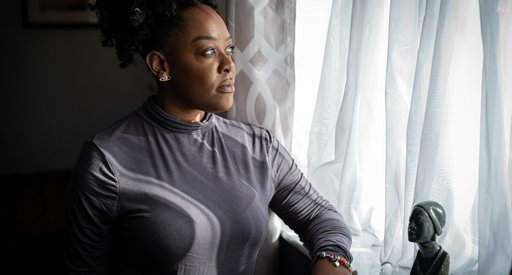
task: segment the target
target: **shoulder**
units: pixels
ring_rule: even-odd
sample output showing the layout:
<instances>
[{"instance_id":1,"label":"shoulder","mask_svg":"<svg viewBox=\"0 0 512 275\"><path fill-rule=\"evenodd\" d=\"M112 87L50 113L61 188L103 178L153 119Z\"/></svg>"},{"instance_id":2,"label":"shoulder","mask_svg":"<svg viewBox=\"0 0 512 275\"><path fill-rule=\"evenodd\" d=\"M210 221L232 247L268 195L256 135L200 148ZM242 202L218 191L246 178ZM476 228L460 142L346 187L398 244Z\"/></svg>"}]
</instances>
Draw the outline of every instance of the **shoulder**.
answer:
<instances>
[{"instance_id":1,"label":"shoulder","mask_svg":"<svg viewBox=\"0 0 512 275\"><path fill-rule=\"evenodd\" d=\"M450 258L448 253L441 248L441 252L438 259L439 269L439 273L437 274L443 275L447 275L449 274Z\"/></svg>"},{"instance_id":2,"label":"shoulder","mask_svg":"<svg viewBox=\"0 0 512 275\"><path fill-rule=\"evenodd\" d=\"M215 115L215 120L216 120L215 124L218 129L222 133L230 136L238 140L243 141L259 141L263 142L267 147L272 143L274 139L269 130L261 126L256 125L251 123L233 120Z\"/></svg>"},{"instance_id":3,"label":"shoulder","mask_svg":"<svg viewBox=\"0 0 512 275\"><path fill-rule=\"evenodd\" d=\"M234 129L232 128L238 129L242 129L249 132L262 132L267 131L267 129L261 126L260 126L247 122L240 121L227 118L219 116L220 115L214 115L214 117L216 121L215 123L220 127L224 127Z\"/></svg>"},{"instance_id":4,"label":"shoulder","mask_svg":"<svg viewBox=\"0 0 512 275\"><path fill-rule=\"evenodd\" d=\"M443 262L448 262L449 264L450 259L449 255L446 251L441 248L441 253L439 257L439 259Z\"/></svg>"},{"instance_id":5,"label":"shoulder","mask_svg":"<svg viewBox=\"0 0 512 275\"><path fill-rule=\"evenodd\" d=\"M437 259L444 261L449 261L449 257L450 258L448 253L441 247L440 246L439 255L438 253Z\"/></svg>"},{"instance_id":6,"label":"shoulder","mask_svg":"<svg viewBox=\"0 0 512 275\"><path fill-rule=\"evenodd\" d=\"M136 134L142 130L144 122L142 118L138 115L137 110L131 113L111 124L107 127L101 130L94 135L89 139L97 146L102 150L108 150L113 147L117 147L123 144L128 140L129 140L138 135Z\"/></svg>"},{"instance_id":7,"label":"shoulder","mask_svg":"<svg viewBox=\"0 0 512 275\"><path fill-rule=\"evenodd\" d=\"M123 132L123 130L133 124L141 121L140 117L136 111L134 111L112 123L98 132L92 137L95 139L102 139L114 136Z\"/></svg>"}]
</instances>

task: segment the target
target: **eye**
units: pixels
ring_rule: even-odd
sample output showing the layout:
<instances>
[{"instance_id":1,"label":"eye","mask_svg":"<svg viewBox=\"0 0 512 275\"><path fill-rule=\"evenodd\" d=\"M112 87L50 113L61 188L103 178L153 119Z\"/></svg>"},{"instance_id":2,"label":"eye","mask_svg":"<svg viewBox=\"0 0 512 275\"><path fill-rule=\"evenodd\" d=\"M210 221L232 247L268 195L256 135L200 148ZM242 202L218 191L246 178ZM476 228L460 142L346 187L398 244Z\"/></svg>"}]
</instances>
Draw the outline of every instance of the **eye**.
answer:
<instances>
[{"instance_id":1,"label":"eye","mask_svg":"<svg viewBox=\"0 0 512 275\"><path fill-rule=\"evenodd\" d=\"M216 54L216 52L214 48L209 48L205 50L201 53L205 56L212 56Z\"/></svg>"},{"instance_id":2,"label":"eye","mask_svg":"<svg viewBox=\"0 0 512 275\"><path fill-rule=\"evenodd\" d=\"M226 53L229 55L231 55L235 53L235 46L233 45L231 46L230 46L226 48Z\"/></svg>"}]
</instances>

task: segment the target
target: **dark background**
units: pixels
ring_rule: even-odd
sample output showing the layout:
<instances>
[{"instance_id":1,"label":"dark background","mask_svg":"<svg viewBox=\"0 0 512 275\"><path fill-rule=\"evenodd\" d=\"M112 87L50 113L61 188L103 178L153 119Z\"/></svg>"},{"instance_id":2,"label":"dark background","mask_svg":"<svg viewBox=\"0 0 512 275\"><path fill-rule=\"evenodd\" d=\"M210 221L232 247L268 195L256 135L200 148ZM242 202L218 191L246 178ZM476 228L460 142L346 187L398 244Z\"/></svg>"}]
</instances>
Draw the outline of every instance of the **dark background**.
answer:
<instances>
[{"instance_id":1,"label":"dark background","mask_svg":"<svg viewBox=\"0 0 512 275\"><path fill-rule=\"evenodd\" d=\"M114 49L101 47L98 27L72 27L68 26L30 27L23 26L22 0L5 0L0 8L1 54L0 92L1 90L0 113L2 134L0 136L1 154L0 159L0 174L25 173L67 169L72 167L83 141L90 136L139 106L154 89L154 84L142 61L135 67L120 70Z\"/></svg>"},{"instance_id":2,"label":"dark background","mask_svg":"<svg viewBox=\"0 0 512 275\"><path fill-rule=\"evenodd\" d=\"M70 173L84 140L140 106L148 95L154 92L155 84L141 61L137 66L124 69L119 68L114 49L101 47L98 27L57 26L28 26L24 23L23 0L5 0L0 7L0 67L0 182L1 186L0 203L2 216L0 249L2 250L0 274L64 274L63 253L64 216L65 211L64 196Z\"/></svg>"}]
</instances>

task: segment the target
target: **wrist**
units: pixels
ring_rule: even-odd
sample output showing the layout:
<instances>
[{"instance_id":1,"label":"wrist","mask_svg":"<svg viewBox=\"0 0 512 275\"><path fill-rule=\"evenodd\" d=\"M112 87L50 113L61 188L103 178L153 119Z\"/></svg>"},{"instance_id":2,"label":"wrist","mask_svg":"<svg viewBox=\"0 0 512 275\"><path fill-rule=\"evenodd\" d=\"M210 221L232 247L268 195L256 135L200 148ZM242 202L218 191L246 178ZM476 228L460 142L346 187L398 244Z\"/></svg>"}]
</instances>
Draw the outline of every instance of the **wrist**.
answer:
<instances>
[{"instance_id":1,"label":"wrist","mask_svg":"<svg viewBox=\"0 0 512 275\"><path fill-rule=\"evenodd\" d=\"M314 265L312 275L349 275L354 274L349 271L346 267L342 266L336 266L326 258L318 258Z\"/></svg>"},{"instance_id":2,"label":"wrist","mask_svg":"<svg viewBox=\"0 0 512 275\"><path fill-rule=\"evenodd\" d=\"M318 253L316 258L317 262L322 261L328 263L335 268L345 269L348 270L348 274L357 274L357 271L354 270L350 261L345 258L334 253L325 252L321 252L319 253Z\"/></svg>"}]
</instances>

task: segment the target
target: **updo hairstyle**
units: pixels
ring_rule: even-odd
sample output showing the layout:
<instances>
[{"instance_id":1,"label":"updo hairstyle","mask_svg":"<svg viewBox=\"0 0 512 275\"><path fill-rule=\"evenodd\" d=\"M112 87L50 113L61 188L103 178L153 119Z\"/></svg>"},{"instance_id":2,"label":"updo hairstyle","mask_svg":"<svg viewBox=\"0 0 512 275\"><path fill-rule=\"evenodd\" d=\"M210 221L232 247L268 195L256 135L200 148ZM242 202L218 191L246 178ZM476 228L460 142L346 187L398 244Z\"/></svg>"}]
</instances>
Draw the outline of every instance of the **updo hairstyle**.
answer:
<instances>
[{"instance_id":1,"label":"updo hairstyle","mask_svg":"<svg viewBox=\"0 0 512 275\"><path fill-rule=\"evenodd\" d=\"M217 5L215 0L96 0L95 4L91 5L91 9L96 13L99 21L100 30L102 34L102 46L115 47L116 52L120 63L120 67L124 68L131 64L135 64L134 56L138 54L144 58L151 50L159 50L164 52L165 47L168 42L169 33L183 31L185 27L185 23L182 16L183 11L189 8L202 4L207 5L217 11Z\"/></svg>"}]
</instances>

